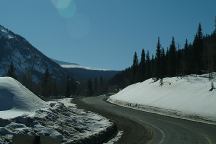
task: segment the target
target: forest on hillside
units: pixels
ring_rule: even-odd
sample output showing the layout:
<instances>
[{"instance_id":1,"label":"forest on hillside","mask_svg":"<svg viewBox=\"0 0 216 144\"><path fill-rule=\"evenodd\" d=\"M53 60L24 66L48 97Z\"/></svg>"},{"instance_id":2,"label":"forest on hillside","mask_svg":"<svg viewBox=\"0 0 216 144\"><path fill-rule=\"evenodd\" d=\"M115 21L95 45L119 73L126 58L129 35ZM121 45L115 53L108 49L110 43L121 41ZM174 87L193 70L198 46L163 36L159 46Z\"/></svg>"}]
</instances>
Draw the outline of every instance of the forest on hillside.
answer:
<instances>
[{"instance_id":1,"label":"forest on hillside","mask_svg":"<svg viewBox=\"0 0 216 144\"><path fill-rule=\"evenodd\" d=\"M154 78L156 82L156 80L161 80L161 85L164 77L184 76L191 74L198 74L209 73L210 80L212 76L211 73L216 70L216 21L215 23L215 27L214 31L210 34L206 35L203 34L202 25L199 23L197 31L192 42L189 42L186 38L185 42L184 47L177 47L175 38L173 36L171 41L170 46L166 48L163 47L160 41L160 36L158 39L156 46L156 50L155 55L150 55L149 51L145 51L145 49L142 49L140 61L138 57L137 52L134 53L133 60L133 65L119 73L110 80L110 89L120 89L132 84L143 81L150 78Z\"/></svg>"}]
</instances>

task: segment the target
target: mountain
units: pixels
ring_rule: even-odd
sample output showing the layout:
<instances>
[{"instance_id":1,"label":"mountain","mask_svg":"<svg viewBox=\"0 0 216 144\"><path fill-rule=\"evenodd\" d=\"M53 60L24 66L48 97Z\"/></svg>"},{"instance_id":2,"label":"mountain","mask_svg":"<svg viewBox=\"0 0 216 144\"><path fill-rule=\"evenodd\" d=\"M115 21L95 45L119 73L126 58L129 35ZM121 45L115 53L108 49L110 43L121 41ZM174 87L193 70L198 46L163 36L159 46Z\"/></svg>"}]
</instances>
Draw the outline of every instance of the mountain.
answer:
<instances>
[{"instance_id":1,"label":"mountain","mask_svg":"<svg viewBox=\"0 0 216 144\"><path fill-rule=\"evenodd\" d=\"M19 77L21 80L21 76L28 74L26 73L31 73L33 81L37 83L40 79L45 70L48 69L50 73L53 78L60 81L65 75L64 69L43 54L33 46L24 38L19 35L14 33L6 28L0 25L0 74L1 76L5 76L11 63L14 65L16 73Z\"/></svg>"},{"instance_id":2,"label":"mountain","mask_svg":"<svg viewBox=\"0 0 216 144\"><path fill-rule=\"evenodd\" d=\"M109 79L111 78L119 72L120 71L112 70L100 69L92 68L84 66L82 66L78 64L74 63L70 63L57 60L53 60L57 63L63 68L65 69L68 74L69 75L75 79L78 80L86 80L96 78L102 77L104 79Z\"/></svg>"}]
</instances>

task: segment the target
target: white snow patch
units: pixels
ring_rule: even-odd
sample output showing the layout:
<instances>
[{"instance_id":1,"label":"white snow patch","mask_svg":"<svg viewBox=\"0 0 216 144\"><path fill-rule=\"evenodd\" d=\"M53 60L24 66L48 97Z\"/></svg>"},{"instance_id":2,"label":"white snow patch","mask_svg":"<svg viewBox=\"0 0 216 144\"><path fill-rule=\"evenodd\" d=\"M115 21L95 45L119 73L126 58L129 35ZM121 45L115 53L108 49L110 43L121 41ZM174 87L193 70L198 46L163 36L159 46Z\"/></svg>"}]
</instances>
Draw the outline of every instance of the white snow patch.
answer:
<instances>
[{"instance_id":1,"label":"white snow patch","mask_svg":"<svg viewBox=\"0 0 216 144\"><path fill-rule=\"evenodd\" d=\"M199 121L205 122L208 121L216 123L216 90L210 91L211 87L211 83L208 78L208 74L198 76L192 75L181 77L164 78L162 87L159 81L154 82L151 78L141 83L134 84L127 87L118 93L110 97L108 101L121 105L130 107L137 108L147 111L168 115L176 116L194 120L199 119ZM212 79L213 83L216 84L216 79Z\"/></svg>"},{"instance_id":2,"label":"white snow patch","mask_svg":"<svg viewBox=\"0 0 216 144\"><path fill-rule=\"evenodd\" d=\"M79 68L88 70L92 70L105 71L109 71L111 70L105 69L92 68L90 67L84 66L73 64L61 64L60 66L64 68Z\"/></svg>"},{"instance_id":3,"label":"white snow patch","mask_svg":"<svg viewBox=\"0 0 216 144\"><path fill-rule=\"evenodd\" d=\"M123 135L123 131L119 131L116 136L117 137L115 137L109 141L103 144L113 144L117 142L121 137Z\"/></svg>"},{"instance_id":4,"label":"white snow patch","mask_svg":"<svg viewBox=\"0 0 216 144\"><path fill-rule=\"evenodd\" d=\"M8 39L10 39L15 38L11 35L8 35Z\"/></svg>"},{"instance_id":5,"label":"white snow patch","mask_svg":"<svg viewBox=\"0 0 216 144\"><path fill-rule=\"evenodd\" d=\"M7 30L6 29L2 29L0 30L4 33L7 33Z\"/></svg>"}]
</instances>

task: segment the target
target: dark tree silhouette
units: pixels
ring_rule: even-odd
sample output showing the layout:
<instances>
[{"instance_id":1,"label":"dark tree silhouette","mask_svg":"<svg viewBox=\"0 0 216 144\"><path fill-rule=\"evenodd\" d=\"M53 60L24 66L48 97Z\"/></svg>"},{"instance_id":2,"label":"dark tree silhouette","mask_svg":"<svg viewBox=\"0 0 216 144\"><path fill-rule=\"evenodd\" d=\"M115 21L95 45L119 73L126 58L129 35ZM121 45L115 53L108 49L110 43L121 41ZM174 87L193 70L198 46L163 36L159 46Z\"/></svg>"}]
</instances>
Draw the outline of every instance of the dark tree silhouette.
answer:
<instances>
[{"instance_id":1,"label":"dark tree silhouette","mask_svg":"<svg viewBox=\"0 0 216 144\"><path fill-rule=\"evenodd\" d=\"M203 70L204 66L203 68L203 37L201 24L199 24L197 33L196 34L193 44L193 59L194 69L194 73L199 74L201 74Z\"/></svg>"},{"instance_id":2,"label":"dark tree silhouette","mask_svg":"<svg viewBox=\"0 0 216 144\"><path fill-rule=\"evenodd\" d=\"M176 75L177 63L177 58L176 60L177 56L176 51L176 46L174 37L172 37L172 41L168 52L168 73L170 76L174 76Z\"/></svg>"},{"instance_id":3,"label":"dark tree silhouette","mask_svg":"<svg viewBox=\"0 0 216 144\"><path fill-rule=\"evenodd\" d=\"M50 86L51 80L51 76L49 71L47 67L42 78L41 87L41 95L47 97L51 95L51 84Z\"/></svg>"},{"instance_id":4,"label":"dark tree silhouette","mask_svg":"<svg viewBox=\"0 0 216 144\"><path fill-rule=\"evenodd\" d=\"M161 59L162 61L161 56L161 49L160 38L158 38L158 40L156 50L156 55L155 59L156 63L156 75L155 75L157 79L158 79L162 78L161 71L162 68L161 61L162 63Z\"/></svg>"},{"instance_id":5,"label":"dark tree silhouette","mask_svg":"<svg viewBox=\"0 0 216 144\"><path fill-rule=\"evenodd\" d=\"M142 82L145 78L146 72L145 73L146 61L145 51L146 50L142 49L141 56L141 58L139 66L140 71L139 72L139 77Z\"/></svg>"},{"instance_id":6,"label":"dark tree silhouette","mask_svg":"<svg viewBox=\"0 0 216 144\"><path fill-rule=\"evenodd\" d=\"M89 79L88 82L88 88L87 95L92 96L94 94L93 87L93 83L91 79Z\"/></svg>"},{"instance_id":7,"label":"dark tree silhouette","mask_svg":"<svg viewBox=\"0 0 216 144\"><path fill-rule=\"evenodd\" d=\"M134 53L133 62L132 69L133 73L132 74L132 78L131 83L133 83L137 82L138 75L139 63L137 53L136 52Z\"/></svg>"},{"instance_id":8,"label":"dark tree silhouette","mask_svg":"<svg viewBox=\"0 0 216 144\"><path fill-rule=\"evenodd\" d=\"M139 82L145 80L149 78L156 77L156 80L160 79L163 84L162 78L167 77L182 76L190 74L198 74L209 73L209 77L211 80L213 76L211 72L216 71L216 17L215 20L215 28L211 35L203 35L202 28L201 24L198 25L198 29L195 36L194 41L191 43L186 39L184 47L180 48L179 45L177 50L176 43L173 36L171 43L169 47L166 51L161 47L160 39L158 37L156 52L150 59L150 54L147 50L147 54L144 50L142 50L140 62L138 66L138 61L137 52L134 53L133 62L132 66L124 70L116 75L112 80L112 85L116 83L117 85L116 87L122 88L133 83ZM214 90L214 85L210 87Z\"/></svg>"},{"instance_id":9,"label":"dark tree silhouette","mask_svg":"<svg viewBox=\"0 0 216 144\"><path fill-rule=\"evenodd\" d=\"M15 71L14 63L13 65L12 61L7 72L7 76L12 77L12 78L17 79Z\"/></svg>"}]
</instances>

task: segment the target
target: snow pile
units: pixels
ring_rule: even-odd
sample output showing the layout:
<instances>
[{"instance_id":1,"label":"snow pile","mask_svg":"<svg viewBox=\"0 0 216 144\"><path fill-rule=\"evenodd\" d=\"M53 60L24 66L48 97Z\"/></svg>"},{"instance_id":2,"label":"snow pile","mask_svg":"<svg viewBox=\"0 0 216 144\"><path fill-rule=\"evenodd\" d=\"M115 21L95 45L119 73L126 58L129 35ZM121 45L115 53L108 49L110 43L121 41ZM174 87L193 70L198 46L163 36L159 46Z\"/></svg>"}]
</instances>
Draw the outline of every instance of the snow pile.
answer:
<instances>
[{"instance_id":1,"label":"snow pile","mask_svg":"<svg viewBox=\"0 0 216 144\"><path fill-rule=\"evenodd\" d=\"M77 109L75 105L71 103L72 99L62 99L60 100L51 101L47 102L47 107L37 110L34 114L30 115L22 116L7 120L0 119L0 143L11 142L13 135L19 134L30 135L48 136L62 143L78 143L80 140L85 139L104 131L113 124L107 119L91 112L86 112L82 110Z\"/></svg>"},{"instance_id":2,"label":"snow pile","mask_svg":"<svg viewBox=\"0 0 216 144\"><path fill-rule=\"evenodd\" d=\"M112 125L112 123L107 119L103 117L90 112L85 112L82 110L77 109L75 105L71 103L71 99L62 99L53 101L45 102L39 98L34 94L17 81L12 78L8 77L0 77L0 143L11 143L12 137L17 134L33 135L48 136L53 138L63 143L71 142L86 138L99 133Z\"/></svg>"},{"instance_id":3,"label":"snow pile","mask_svg":"<svg viewBox=\"0 0 216 144\"><path fill-rule=\"evenodd\" d=\"M12 118L25 114L30 114L36 110L45 106L45 102L39 98L34 94L26 88L20 83L14 79L9 77L0 77L0 118L1 118L5 119Z\"/></svg>"},{"instance_id":4,"label":"snow pile","mask_svg":"<svg viewBox=\"0 0 216 144\"><path fill-rule=\"evenodd\" d=\"M12 143L12 137L17 134L33 136L37 135L42 136L47 136L53 138L58 141L62 143L69 143L78 142L83 139L85 139L103 132L108 128L113 125L109 120L103 117L90 112L86 112L83 110L77 109L75 105L71 103L72 99L63 99L46 102L43 101L17 81L12 78L8 77L0 77L0 144L7 143Z\"/></svg>"},{"instance_id":5,"label":"snow pile","mask_svg":"<svg viewBox=\"0 0 216 144\"><path fill-rule=\"evenodd\" d=\"M203 121L207 120L212 122L216 122L216 90L210 91L211 87L211 83L208 78L208 74L204 75L199 75L201 76L192 75L181 77L164 78L162 87L159 81L154 82L153 79L149 79L141 83L134 84L129 86L118 93L110 97L109 101L120 105L127 106L140 109L147 111L168 115L180 117L188 119ZM212 79L213 83L216 84L216 79Z\"/></svg>"}]
</instances>

